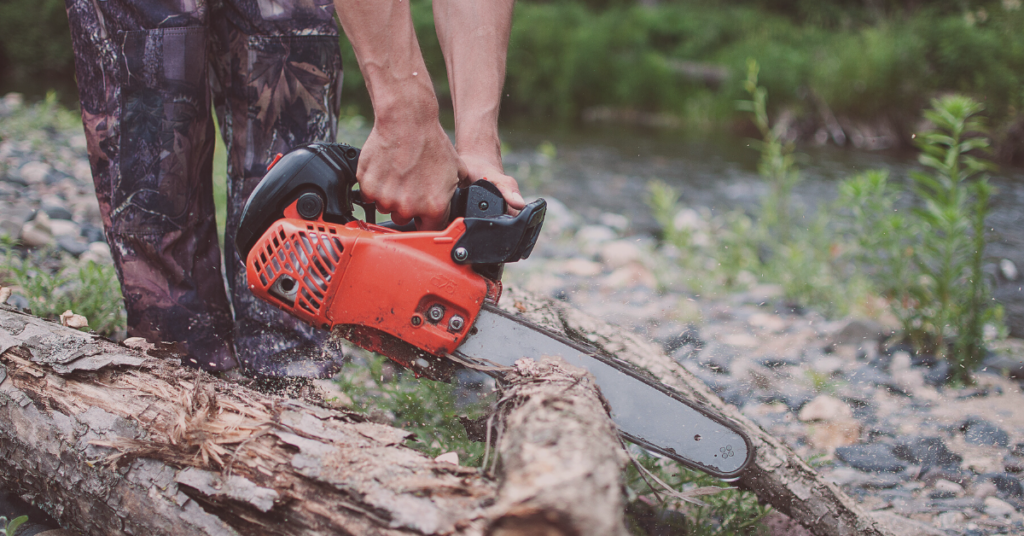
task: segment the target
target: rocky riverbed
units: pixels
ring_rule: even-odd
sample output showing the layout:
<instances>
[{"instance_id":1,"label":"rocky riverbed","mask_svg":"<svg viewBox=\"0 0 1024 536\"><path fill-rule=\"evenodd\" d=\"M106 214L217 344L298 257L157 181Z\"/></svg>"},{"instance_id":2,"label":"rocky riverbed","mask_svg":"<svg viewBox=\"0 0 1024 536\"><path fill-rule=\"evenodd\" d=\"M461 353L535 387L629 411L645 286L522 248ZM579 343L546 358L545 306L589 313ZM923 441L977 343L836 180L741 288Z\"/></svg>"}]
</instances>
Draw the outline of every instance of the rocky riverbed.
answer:
<instances>
[{"instance_id":1,"label":"rocky riverbed","mask_svg":"<svg viewBox=\"0 0 1024 536\"><path fill-rule=\"evenodd\" d=\"M551 198L543 235L531 259L507 267L505 281L562 299L602 319L631 328L659 342L668 353L766 430L783 440L869 509L895 513L915 521L903 531L916 534L979 535L1024 533L1024 395L1019 377L1024 377L1024 341L1012 339L996 343L973 387L955 389L943 386L949 372L947 363L890 342L890 327L884 320L830 319L787 303L778 286L756 285L741 293L715 297L697 296L678 283L673 255L648 235L631 234L626 217L608 213L585 219ZM103 237L80 125L41 130L24 139L0 139L0 232L17 239L27 248L56 248L66 253L63 258L110 263L110 254ZM16 95L0 99L0 122L23 109ZM14 294L12 304L26 306L25 297Z\"/></svg>"}]
</instances>

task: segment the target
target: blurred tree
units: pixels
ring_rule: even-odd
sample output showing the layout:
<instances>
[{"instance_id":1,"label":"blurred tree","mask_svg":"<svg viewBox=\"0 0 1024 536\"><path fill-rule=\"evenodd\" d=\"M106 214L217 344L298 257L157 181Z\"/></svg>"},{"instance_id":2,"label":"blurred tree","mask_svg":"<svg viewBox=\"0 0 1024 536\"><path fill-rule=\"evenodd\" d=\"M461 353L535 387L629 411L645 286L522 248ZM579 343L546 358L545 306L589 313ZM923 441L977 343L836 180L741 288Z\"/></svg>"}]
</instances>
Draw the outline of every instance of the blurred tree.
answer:
<instances>
[{"instance_id":1,"label":"blurred tree","mask_svg":"<svg viewBox=\"0 0 1024 536\"><path fill-rule=\"evenodd\" d=\"M73 73L73 61L67 17L63 0L4 0L0 5L0 67L13 70L17 76L33 75L44 73L69 75Z\"/></svg>"}]
</instances>

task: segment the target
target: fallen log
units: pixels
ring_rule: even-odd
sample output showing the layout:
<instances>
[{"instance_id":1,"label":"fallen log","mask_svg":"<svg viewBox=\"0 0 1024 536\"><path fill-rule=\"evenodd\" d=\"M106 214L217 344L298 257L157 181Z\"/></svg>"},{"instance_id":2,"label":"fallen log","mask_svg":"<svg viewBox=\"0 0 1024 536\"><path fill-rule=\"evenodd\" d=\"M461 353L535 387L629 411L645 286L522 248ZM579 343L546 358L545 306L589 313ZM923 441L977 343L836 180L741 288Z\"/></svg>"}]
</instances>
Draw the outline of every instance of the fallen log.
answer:
<instances>
[{"instance_id":1,"label":"fallen log","mask_svg":"<svg viewBox=\"0 0 1024 536\"><path fill-rule=\"evenodd\" d=\"M623 522L624 502L622 470L628 460L617 437L617 429L608 417L607 405L601 397L589 372L571 365L558 358L544 357L538 362L528 358L518 361L514 370L505 376L507 385L502 387L498 407L498 449L501 459L500 484L497 503L492 508L494 536L568 536L574 534L623 536L627 533Z\"/></svg>"},{"instance_id":2,"label":"fallen log","mask_svg":"<svg viewBox=\"0 0 1024 536\"><path fill-rule=\"evenodd\" d=\"M511 380L496 426L504 431L498 447L504 459L497 483L476 469L433 460L402 444L410 433L369 421L357 414L322 407L306 401L266 395L200 372L180 367L176 360L126 347L0 306L0 486L30 500L64 525L89 534L219 535L380 534L515 534L527 519L539 533L616 535L622 534L621 452L595 388L580 373L549 365L533 368L526 360ZM539 477L570 460L564 469L592 475L572 488L564 477L555 493L538 493ZM569 491L587 497L589 513L566 502ZM528 413L538 400L549 401L541 421ZM565 374L575 374L572 389L566 389ZM544 431L560 433L555 441ZM583 437L591 442L580 450Z\"/></svg>"},{"instance_id":3,"label":"fallen log","mask_svg":"<svg viewBox=\"0 0 1024 536\"><path fill-rule=\"evenodd\" d=\"M859 507L855 501L822 477L787 446L764 431L735 408L721 401L706 385L669 357L655 344L627 330L613 326L558 301L507 286L500 306L509 312L520 315L544 327L590 345L644 369L685 395L714 408L735 421L751 439L756 452L755 460L737 484L756 493L761 502L769 504L805 527L817 536L890 536L896 534L888 526Z\"/></svg>"}]
</instances>

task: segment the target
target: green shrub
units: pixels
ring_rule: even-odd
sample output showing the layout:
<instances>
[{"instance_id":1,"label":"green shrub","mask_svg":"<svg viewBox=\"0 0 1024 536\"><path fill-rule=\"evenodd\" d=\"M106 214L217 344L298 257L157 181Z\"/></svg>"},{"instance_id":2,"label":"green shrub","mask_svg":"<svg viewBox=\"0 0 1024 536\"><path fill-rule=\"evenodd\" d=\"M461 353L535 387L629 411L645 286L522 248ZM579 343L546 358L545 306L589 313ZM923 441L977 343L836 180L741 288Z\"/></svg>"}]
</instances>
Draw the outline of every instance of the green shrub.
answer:
<instances>
[{"instance_id":1,"label":"green shrub","mask_svg":"<svg viewBox=\"0 0 1024 536\"><path fill-rule=\"evenodd\" d=\"M993 190L984 175L993 165L983 158L990 144L980 113L984 106L967 96L954 95L932 100L932 109L924 113L935 128L915 137L922 152L919 161L933 171L929 174L913 171L911 193L890 182L886 171L869 171L841 181L837 199L810 218L792 206L792 188L800 179L790 146L783 142L768 120L766 89L758 84L758 63L751 60L745 87L752 100L740 102L763 136L755 146L762 153L758 170L769 186L755 222L741 214L729 216L730 225L722 226L723 217L707 214L702 221L679 226L678 194L663 182L649 183L647 202L656 221L663 227L663 239L678 249L685 284L697 294L736 288L761 280L781 284L789 301L815 308L830 316L872 310L872 296L883 296L902 327L902 336L922 351L944 356L953 366L953 383L966 383L985 355L985 325L1002 326L1002 310L992 305L988 277L983 270L987 208Z\"/></svg>"},{"instance_id":2,"label":"green shrub","mask_svg":"<svg viewBox=\"0 0 1024 536\"><path fill-rule=\"evenodd\" d=\"M920 222L898 203L905 193L903 189L889 181L888 171L872 170L843 180L838 186L838 194L831 211L837 216L835 223L836 241L842 245L841 257L848 263L844 276L858 274L869 279L875 290L888 301L890 310L900 323L902 332L917 339L920 311L914 296L918 275L914 260L914 249L910 243L923 233Z\"/></svg>"},{"instance_id":3,"label":"green shrub","mask_svg":"<svg viewBox=\"0 0 1024 536\"><path fill-rule=\"evenodd\" d=\"M772 94L775 110L786 108L800 117L817 119L819 99L839 115L870 119L885 115L904 131L910 131L919 111L935 93L957 91L984 101L989 112L1009 124L1024 107L1024 9L1014 2L946 1L924 5L896 0L866 4L849 0L814 2L807 0L737 0L723 4L698 0L676 0L651 7L624 0L590 0L516 3L503 105L506 114L523 114L568 122L578 121L585 109L600 106L668 113L683 119L687 127L721 124L737 118L733 102L744 95L736 82L745 75L747 58L755 57L763 68L760 84ZM8 74L15 73L20 87L42 78L24 73L57 72L70 81L73 74L69 39L62 1L10 0L0 5L0 55L8 57ZM413 22L444 109L450 109L448 85L429 0L412 0ZM343 35L341 40L345 71L343 97L369 114L369 100L351 48ZM680 73L680 62L702 62L726 68L732 78L719 89L710 88Z\"/></svg>"}]
</instances>

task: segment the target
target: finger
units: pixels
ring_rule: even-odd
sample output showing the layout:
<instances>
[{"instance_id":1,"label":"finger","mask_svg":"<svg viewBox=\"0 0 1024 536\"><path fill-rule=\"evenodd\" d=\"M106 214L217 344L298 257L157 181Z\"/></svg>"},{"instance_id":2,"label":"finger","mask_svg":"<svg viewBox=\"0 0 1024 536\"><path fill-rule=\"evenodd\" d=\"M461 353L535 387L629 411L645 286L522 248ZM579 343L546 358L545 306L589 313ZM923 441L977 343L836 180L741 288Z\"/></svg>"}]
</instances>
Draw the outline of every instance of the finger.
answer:
<instances>
[{"instance_id":1,"label":"finger","mask_svg":"<svg viewBox=\"0 0 1024 536\"><path fill-rule=\"evenodd\" d=\"M407 218L402 216L397 213L391 213L391 221L395 224L399 226L403 226L408 224L413 218Z\"/></svg>"},{"instance_id":2,"label":"finger","mask_svg":"<svg viewBox=\"0 0 1024 536\"><path fill-rule=\"evenodd\" d=\"M526 204L519 191L517 180L510 176L502 174L492 174L482 178L493 183L499 190L511 209L520 210L525 208Z\"/></svg>"},{"instance_id":3,"label":"finger","mask_svg":"<svg viewBox=\"0 0 1024 536\"><path fill-rule=\"evenodd\" d=\"M461 157L457 159L458 186L463 187L468 186L472 181L470 174L469 169L465 161Z\"/></svg>"},{"instance_id":4,"label":"finger","mask_svg":"<svg viewBox=\"0 0 1024 536\"><path fill-rule=\"evenodd\" d=\"M446 228L449 217L450 208L446 208L440 217L433 217L425 215L415 218L418 230L442 230Z\"/></svg>"}]
</instances>

